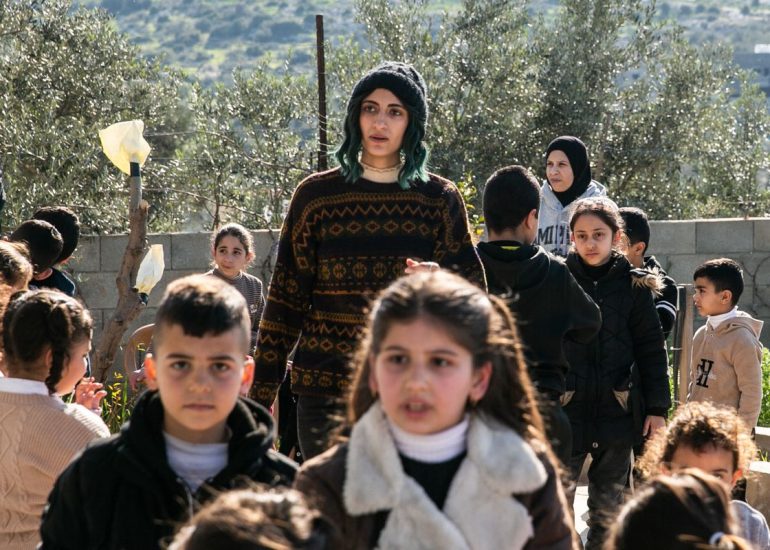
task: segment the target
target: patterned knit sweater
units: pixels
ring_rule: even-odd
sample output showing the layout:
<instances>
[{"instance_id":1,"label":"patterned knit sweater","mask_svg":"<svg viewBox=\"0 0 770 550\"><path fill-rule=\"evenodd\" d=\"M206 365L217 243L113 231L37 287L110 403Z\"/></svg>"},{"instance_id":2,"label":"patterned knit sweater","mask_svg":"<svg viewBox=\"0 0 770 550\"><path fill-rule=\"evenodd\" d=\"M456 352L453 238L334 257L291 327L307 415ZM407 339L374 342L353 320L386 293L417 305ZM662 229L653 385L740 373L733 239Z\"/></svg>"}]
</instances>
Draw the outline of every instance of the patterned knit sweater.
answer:
<instances>
[{"instance_id":1,"label":"patterned knit sweater","mask_svg":"<svg viewBox=\"0 0 770 550\"><path fill-rule=\"evenodd\" d=\"M76 454L83 450L89 442L97 438L110 436L109 430L100 418L80 405L63 404L58 398L41 395L0 392L0 548L7 550L27 550L35 548L40 539L39 535L40 519L49 494L57 478Z\"/></svg>"},{"instance_id":2,"label":"patterned knit sweater","mask_svg":"<svg viewBox=\"0 0 770 550\"><path fill-rule=\"evenodd\" d=\"M307 177L296 189L281 231L277 258L260 327L256 355L255 381L252 396L264 405L270 405L285 374L287 358L299 338L290 379L294 393L333 396L342 396L350 382L349 360L366 320L366 309L378 292L404 273L407 258L435 262L464 276L485 288L483 269L472 242L465 206L457 188L449 181L431 174L428 181L403 191L397 183L377 183L363 178L352 184L345 181L338 168Z\"/></svg>"},{"instance_id":3,"label":"patterned knit sweater","mask_svg":"<svg viewBox=\"0 0 770 550\"><path fill-rule=\"evenodd\" d=\"M215 268L207 272L206 275L214 276L234 286L244 297L247 303L251 322L251 338L250 349L253 349L256 344L257 335L259 324L265 304L265 300L263 294L263 285L260 279L250 274L242 272L234 278L230 278Z\"/></svg>"}]
</instances>

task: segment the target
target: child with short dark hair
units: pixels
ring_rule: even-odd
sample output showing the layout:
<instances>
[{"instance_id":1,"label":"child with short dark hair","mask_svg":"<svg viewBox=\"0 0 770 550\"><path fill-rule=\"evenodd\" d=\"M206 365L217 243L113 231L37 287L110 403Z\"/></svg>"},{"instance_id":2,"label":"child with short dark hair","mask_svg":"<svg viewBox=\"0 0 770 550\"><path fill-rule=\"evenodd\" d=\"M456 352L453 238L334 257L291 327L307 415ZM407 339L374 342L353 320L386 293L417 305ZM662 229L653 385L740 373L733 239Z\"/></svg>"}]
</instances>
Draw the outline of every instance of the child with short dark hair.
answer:
<instances>
[{"instance_id":1,"label":"child with short dark hair","mask_svg":"<svg viewBox=\"0 0 770 550\"><path fill-rule=\"evenodd\" d=\"M62 264L68 261L76 249L79 241L80 233L80 222L78 216L70 209L64 206L47 206L39 209L33 213L33 219L46 221L56 227L62 237L63 243L62 249L54 264ZM35 281L35 286L41 288L53 288L72 296L76 295L76 285L63 271L52 266L50 274L46 277Z\"/></svg>"},{"instance_id":2,"label":"child with short dark hair","mask_svg":"<svg viewBox=\"0 0 770 550\"><path fill-rule=\"evenodd\" d=\"M99 402L106 392L101 391L101 385L88 379L82 380L85 370L85 361L91 342L92 321L88 312L74 299L60 293L45 290L19 292L13 295L3 316L2 331L4 362L9 377L0 377L0 496L0 548L10 550L34 548L39 540L38 530L46 499L56 479L72 459L94 439L108 437L109 430L99 416ZM74 403L64 403L60 397L72 392L79 381Z\"/></svg>"},{"instance_id":3,"label":"child with short dark hair","mask_svg":"<svg viewBox=\"0 0 770 550\"><path fill-rule=\"evenodd\" d=\"M338 531L328 547L338 549L387 548L505 548L509 550L528 548L573 549L570 516L550 449L543 435L542 420L536 408L534 393L521 353L515 325L506 304L458 276L438 271L400 278L383 291L373 306L367 328L355 360L355 377L348 401L349 440L304 463L294 484Z\"/></svg>"},{"instance_id":4,"label":"child with short dark hair","mask_svg":"<svg viewBox=\"0 0 770 550\"><path fill-rule=\"evenodd\" d=\"M328 527L317 512L308 506L303 495L293 489L274 489L254 488L225 492L197 513L187 525L180 530L168 550L203 550L222 549L245 550L326 550Z\"/></svg>"},{"instance_id":5,"label":"child with short dark hair","mask_svg":"<svg viewBox=\"0 0 770 550\"><path fill-rule=\"evenodd\" d=\"M760 413L762 397L762 374L761 369L762 345L759 339L763 322L738 309L737 304L743 290L743 277L741 267L732 259L720 258L707 261L696 269L693 277L695 289L694 302L699 314L707 317L707 322L694 334L687 401L709 401L734 408L751 431L755 428Z\"/></svg>"},{"instance_id":6,"label":"child with short dark hair","mask_svg":"<svg viewBox=\"0 0 770 550\"><path fill-rule=\"evenodd\" d=\"M540 410L544 417L548 437L560 461L567 463L571 456L572 434L569 422L559 403L565 389L565 377L569 367L563 348L564 339L585 343L593 338L601 326L601 317L597 306L578 284L563 261L549 254L540 246L532 245L536 238L541 195L540 187L534 175L523 166L509 166L498 170L486 181L482 206L489 240L476 245L486 273L489 291L505 299L516 319L531 378L541 398Z\"/></svg>"},{"instance_id":7,"label":"child with short dark hair","mask_svg":"<svg viewBox=\"0 0 770 550\"><path fill-rule=\"evenodd\" d=\"M740 537L737 525L729 506L727 491L716 479L697 470L687 470L676 476L660 476L655 478L624 506L612 527L605 550L647 550L651 548L670 550L707 550L711 549L752 550L752 545Z\"/></svg>"},{"instance_id":8,"label":"child with short dark hair","mask_svg":"<svg viewBox=\"0 0 770 550\"><path fill-rule=\"evenodd\" d=\"M705 402L692 402L680 407L665 430L658 433L648 444L647 449L638 464L643 474L650 477L662 472L674 472L687 468L697 468L718 478L729 491L749 468L751 461L758 459L758 451L745 424L732 409ZM733 500L731 506L740 523L743 536L757 546L758 550L770 550L770 533L767 522L759 512L743 501Z\"/></svg>"},{"instance_id":9,"label":"child with short dark hair","mask_svg":"<svg viewBox=\"0 0 770 550\"><path fill-rule=\"evenodd\" d=\"M155 326L155 356L148 355L145 363L150 390L138 399L131 418L118 435L85 451L61 476L49 498L49 505L41 527L43 548L111 548L124 550L158 548L162 540L172 536L176 525L191 518L196 508L223 490L237 488L249 480L272 485L289 485L297 465L273 452L274 426L268 411L241 396L252 386L253 360L248 356L251 324L243 296L231 286L213 277L193 276L171 282L157 311Z\"/></svg>"},{"instance_id":10,"label":"child with short dark hair","mask_svg":"<svg viewBox=\"0 0 770 550\"><path fill-rule=\"evenodd\" d=\"M42 220L28 220L21 223L10 236L10 242L24 242L29 250L30 258L33 268L33 277L30 284L33 288L36 280L49 276L51 268L56 262L63 247L63 240L58 230L51 224Z\"/></svg>"},{"instance_id":11,"label":"child with short dark hair","mask_svg":"<svg viewBox=\"0 0 770 550\"><path fill-rule=\"evenodd\" d=\"M632 207L622 207L619 211L624 223L624 233L628 241L623 253L634 268L642 268L650 271L659 274L662 284L659 295L654 300L665 338L667 339L676 322L678 294L676 283L663 269L655 257L651 255L645 255L649 249L650 237L650 227L648 218L645 212L638 208Z\"/></svg>"}]
</instances>

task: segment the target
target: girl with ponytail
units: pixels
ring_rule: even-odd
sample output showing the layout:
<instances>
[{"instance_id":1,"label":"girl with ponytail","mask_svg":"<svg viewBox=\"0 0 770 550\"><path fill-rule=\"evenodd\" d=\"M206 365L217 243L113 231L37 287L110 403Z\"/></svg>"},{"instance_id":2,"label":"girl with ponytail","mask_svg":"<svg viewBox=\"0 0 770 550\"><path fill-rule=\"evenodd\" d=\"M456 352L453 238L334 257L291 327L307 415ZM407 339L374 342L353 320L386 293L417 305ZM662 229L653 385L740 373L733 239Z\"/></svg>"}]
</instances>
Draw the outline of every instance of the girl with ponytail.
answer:
<instances>
[{"instance_id":1,"label":"girl with ponytail","mask_svg":"<svg viewBox=\"0 0 770 550\"><path fill-rule=\"evenodd\" d=\"M355 374L348 405L349 439L303 465L295 484L338 530L333 548L572 548L573 535L563 493L550 448L544 439L542 420L535 405L534 390L527 373L513 318L504 303L459 277L441 270L401 278L385 289L374 304L354 365Z\"/></svg>"},{"instance_id":2,"label":"girl with ponytail","mask_svg":"<svg viewBox=\"0 0 770 550\"><path fill-rule=\"evenodd\" d=\"M3 316L3 332L4 364L9 376L0 380L0 491L0 547L9 550L34 548L39 539L40 518L48 495L56 479L75 455L94 439L109 436L109 430L98 415L100 401L105 394L92 379L84 379L76 391L75 403L64 403L59 396L71 393L84 375L91 341L92 321L90 315L76 300L56 291L21 291L13 295Z\"/></svg>"}]
</instances>

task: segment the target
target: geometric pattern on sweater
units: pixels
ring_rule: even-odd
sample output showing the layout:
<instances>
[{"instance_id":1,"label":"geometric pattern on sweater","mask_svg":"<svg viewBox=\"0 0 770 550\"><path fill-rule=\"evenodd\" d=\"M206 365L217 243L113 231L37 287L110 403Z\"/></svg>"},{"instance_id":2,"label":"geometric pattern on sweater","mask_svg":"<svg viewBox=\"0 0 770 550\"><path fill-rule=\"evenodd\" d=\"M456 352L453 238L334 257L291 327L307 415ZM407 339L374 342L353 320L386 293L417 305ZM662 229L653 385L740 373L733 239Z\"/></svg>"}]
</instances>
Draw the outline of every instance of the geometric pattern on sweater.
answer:
<instances>
[{"instance_id":1,"label":"geometric pattern on sweater","mask_svg":"<svg viewBox=\"0 0 770 550\"><path fill-rule=\"evenodd\" d=\"M355 349L366 319L366 311L378 292L403 274L407 258L436 262L483 286L483 269L473 246L464 203L453 183L431 174L428 181L404 190L397 183L383 184L362 179L351 185L335 169L308 177L296 189L282 227L275 266L260 327L255 358L255 381L251 395L263 404L270 404L285 374L287 356L296 345L292 374L292 386L295 393L340 396L349 382L348 359Z\"/></svg>"}]
</instances>

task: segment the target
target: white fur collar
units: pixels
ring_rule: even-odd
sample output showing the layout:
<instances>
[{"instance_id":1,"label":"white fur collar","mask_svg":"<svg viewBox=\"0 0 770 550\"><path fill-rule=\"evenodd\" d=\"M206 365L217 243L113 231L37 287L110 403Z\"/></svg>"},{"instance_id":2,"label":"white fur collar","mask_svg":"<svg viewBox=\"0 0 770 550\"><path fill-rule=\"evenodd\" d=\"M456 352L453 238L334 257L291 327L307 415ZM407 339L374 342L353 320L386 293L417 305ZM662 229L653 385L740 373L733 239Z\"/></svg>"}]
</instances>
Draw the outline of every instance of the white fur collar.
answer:
<instances>
[{"instance_id":1,"label":"white fur collar","mask_svg":"<svg viewBox=\"0 0 770 550\"><path fill-rule=\"evenodd\" d=\"M440 548L448 550L498 548L521 549L533 534L531 519L526 508L511 495L530 493L542 487L548 478L544 467L530 446L512 430L477 414L472 414L468 435L467 454L452 482L443 511L437 508L417 482L405 474L381 407L377 401L354 426L349 441L346 478L343 497L346 510L352 516L369 514L384 510L391 510L377 546L382 549L419 548Z\"/></svg>"}]
</instances>

